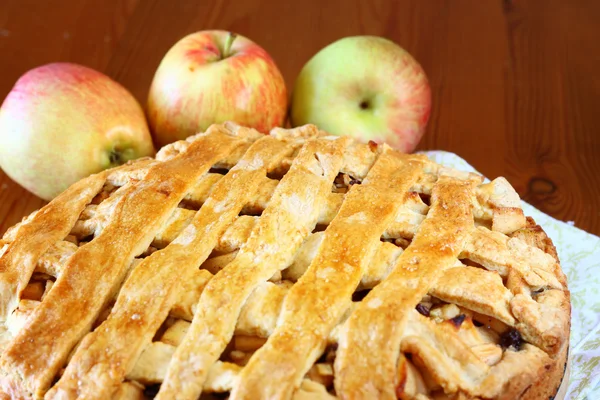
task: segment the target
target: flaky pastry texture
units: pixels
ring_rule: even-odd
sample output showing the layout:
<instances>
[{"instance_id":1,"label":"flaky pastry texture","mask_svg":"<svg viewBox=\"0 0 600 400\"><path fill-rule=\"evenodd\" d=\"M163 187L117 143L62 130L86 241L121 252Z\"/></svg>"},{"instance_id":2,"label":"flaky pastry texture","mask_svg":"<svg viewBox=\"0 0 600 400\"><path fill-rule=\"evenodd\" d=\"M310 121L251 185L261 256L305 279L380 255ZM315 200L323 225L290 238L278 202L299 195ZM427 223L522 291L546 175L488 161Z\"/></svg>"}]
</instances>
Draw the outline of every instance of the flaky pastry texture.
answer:
<instances>
[{"instance_id":1,"label":"flaky pastry texture","mask_svg":"<svg viewBox=\"0 0 600 400\"><path fill-rule=\"evenodd\" d=\"M212 398L255 399L544 399L554 395L563 376L570 331L570 295L552 242L533 220L524 216L517 193L503 177L486 183L480 175L445 168L422 155L402 154L383 144L361 143L349 137L332 136L311 125L288 130L275 128L268 136L228 122L161 149L155 159L143 159L85 178L7 231L0 243L0 399L208 399Z\"/></svg>"}]
</instances>

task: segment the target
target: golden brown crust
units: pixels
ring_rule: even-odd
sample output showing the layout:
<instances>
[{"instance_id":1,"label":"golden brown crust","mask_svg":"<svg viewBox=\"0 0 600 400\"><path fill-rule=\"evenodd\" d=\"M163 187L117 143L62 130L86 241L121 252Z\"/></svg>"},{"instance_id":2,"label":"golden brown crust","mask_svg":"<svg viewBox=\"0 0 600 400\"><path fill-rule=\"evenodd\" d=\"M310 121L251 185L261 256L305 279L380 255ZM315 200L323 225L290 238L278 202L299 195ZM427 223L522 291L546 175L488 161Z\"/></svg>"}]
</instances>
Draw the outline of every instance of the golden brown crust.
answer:
<instances>
[{"instance_id":1,"label":"golden brown crust","mask_svg":"<svg viewBox=\"0 0 600 400\"><path fill-rule=\"evenodd\" d=\"M152 254L138 265L121 290L111 315L95 332L87 336L71 360L65 373L58 383L45 397L50 398L72 395L106 397L111 396L141 352L143 346L150 340L175 304L177 291L173 287L181 279L185 281L191 280L197 266L207 258L219 237L240 211L243 206L254 193L266 166L264 161L279 157L284 154L285 146L273 139L266 137L255 142L238 165L235 173L229 174L221 180L213 190L206 204L182 234L169 246ZM147 291L148 284L154 286L154 291ZM121 364L123 368L114 368Z\"/></svg>"},{"instance_id":2,"label":"golden brown crust","mask_svg":"<svg viewBox=\"0 0 600 400\"><path fill-rule=\"evenodd\" d=\"M361 185L355 185L349 191L341 208L325 232L323 240L311 264L286 296L277 327L267 342L250 361L240 376L240 380L232 394L236 398L256 398L289 397L316 360L324 347L329 333L350 305L351 296L364 273L366 266L376 250L386 226L391 223L402 205L398 200L415 182L423 167L419 159L414 159L389 151L380 155ZM278 381L268 379L273 365L289 365L278 374ZM365 197L373 200L365 203Z\"/></svg>"},{"instance_id":3,"label":"golden brown crust","mask_svg":"<svg viewBox=\"0 0 600 400\"><path fill-rule=\"evenodd\" d=\"M523 395L522 400L549 399L556 395L564 379L567 379L566 373L568 358L569 344L568 339L549 365L542 370L532 384ZM537 225L532 217L527 217L527 226L514 232L511 236L522 240L530 245L538 248L551 256L559 263L558 255L555 247L552 241L547 235L541 226ZM570 319L571 313L570 292L565 290L566 297L562 307L563 314L567 316L569 323L561 334L568 338L570 330ZM555 272L557 277L565 287L567 286L566 277L560 268L557 268Z\"/></svg>"},{"instance_id":4,"label":"golden brown crust","mask_svg":"<svg viewBox=\"0 0 600 400\"><path fill-rule=\"evenodd\" d=\"M64 363L73 347L91 327L94 321L120 284L129 265L135 256L147 248L158 229L185 195L194 181L206 171L229 149L223 144L227 139L225 134L217 131L194 143L197 148L213 148L210 152L186 152L172 163L158 164L149 170L144 181L126 188L121 195L121 200L115 205L111 221L93 241L81 247L68 260L63 271L46 298L35 311L10 345L4 350L0 366L2 373L12 377L13 381L20 382L24 392L41 397L50 386L52 380ZM47 357L39 357L40 350Z\"/></svg>"},{"instance_id":5,"label":"golden brown crust","mask_svg":"<svg viewBox=\"0 0 600 400\"><path fill-rule=\"evenodd\" d=\"M285 265L289 265L297 249L316 223L332 181L341 167L345 138L330 140L318 139L307 143L300 152L289 171L277 187L273 196L247 241L233 261L210 281L208 286L202 293L192 324L184 342L178 347L157 397L159 399L168 399L176 397L197 398L200 394L210 366L215 363L234 333L235 325L243 304L254 289Z\"/></svg>"},{"instance_id":6,"label":"golden brown crust","mask_svg":"<svg viewBox=\"0 0 600 400\"><path fill-rule=\"evenodd\" d=\"M292 130L276 129L268 137L231 123L162 148L156 160L144 159L84 180L7 232L0 242L0 282L6 290L0 300L5 319L0 325L0 398L141 398L144 386L161 384L158 398L197 398L201 392L231 392L231 398L339 398L544 399L554 394L564 371L570 325L570 295L552 242L532 219L524 217L517 194L503 177L484 184L481 176L444 168L419 155L402 155L383 145L369 145L329 135L310 125Z\"/></svg>"},{"instance_id":7,"label":"golden brown crust","mask_svg":"<svg viewBox=\"0 0 600 400\"><path fill-rule=\"evenodd\" d=\"M79 181L34 215L28 223L23 225L14 238L5 250L0 260L0 321L5 321L17 306L20 293L24 288L34 271L36 262L52 244L67 236L80 213L101 188L107 172L104 172Z\"/></svg>"},{"instance_id":8,"label":"golden brown crust","mask_svg":"<svg viewBox=\"0 0 600 400\"><path fill-rule=\"evenodd\" d=\"M568 351L568 345L557 356L550 364L544 367L534 379L530 387L523 393L522 400L552 399L556 395L564 380L568 379L567 373Z\"/></svg>"},{"instance_id":9,"label":"golden brown crust","mask_svg":"<svg viewBox=\"0 0 600 400\"><path fill-rule=\"evenodd\" d=\"M442 179L435 188L432 195L432 206L428 216L422 224L412 243L400 257L392 273L380 285L376 286L358 306L349 319L340 338L340 345L336 359L336 393L342 398L394 398L396 394L396 354L400 352L401 342L406 343L410 338L403 335L408 331L405 326L415 307L442 271L454 263L470 230L473 219L469 202L471 185L449 178ZM474 357L467 362L485 364ZM464 353L465 358L470 353Z\"/></svg>"}]
</instances>

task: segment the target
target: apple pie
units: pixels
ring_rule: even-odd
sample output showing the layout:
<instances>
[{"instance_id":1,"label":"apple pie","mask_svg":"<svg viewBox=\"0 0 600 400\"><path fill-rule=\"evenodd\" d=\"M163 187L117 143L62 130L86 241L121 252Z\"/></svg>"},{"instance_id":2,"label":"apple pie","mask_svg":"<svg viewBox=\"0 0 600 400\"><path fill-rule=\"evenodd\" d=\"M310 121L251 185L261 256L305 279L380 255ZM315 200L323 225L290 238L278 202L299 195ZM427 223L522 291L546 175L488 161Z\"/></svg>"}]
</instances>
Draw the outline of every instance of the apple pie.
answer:
<instances>
[{"instance_id":1,"label":"apple pie","mask_svg":"<svg viewBox=\"0 0 600 400\"><path fill-rule=\"evenodd\" d=\"M162 148L154 159L146 158L83 179L4 234L0 244L0 398L47 399L335 399L547 399L555 395L564 373L570 330L570 294L552 242L533 220L524 216L517 193L503 177L486 183L481 176L446 168L421 155L402 154L385 145L329 135L310 125L288 130L275 128L268 136L229 122Z\"/></svg>"}]
</instances>

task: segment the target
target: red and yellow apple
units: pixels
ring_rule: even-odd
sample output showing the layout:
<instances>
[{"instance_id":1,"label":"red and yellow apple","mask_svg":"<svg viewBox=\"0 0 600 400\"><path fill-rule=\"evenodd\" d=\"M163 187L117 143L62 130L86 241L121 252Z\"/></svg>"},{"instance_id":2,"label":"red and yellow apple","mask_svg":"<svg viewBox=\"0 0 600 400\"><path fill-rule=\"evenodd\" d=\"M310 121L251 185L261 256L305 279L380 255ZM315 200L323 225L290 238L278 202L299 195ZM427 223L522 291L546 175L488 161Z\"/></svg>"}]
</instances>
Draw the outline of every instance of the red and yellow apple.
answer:
<instances>
[{"instance_id":1,"label":"red and yellow apple","mask_svg":"<svg viewBox=\"0 0 600 400\"><path fill-rule=\"evenodd\" d=\"M380 37L368 36L346 37L329 45L316 54L303 68L295 84L292 98L291 121L293 126L297 126L312 123L333 134L354 136L365 141L385 142L404 152L410 152L416 147L424 132L430 114L431 102L430 88L424 71L414 58L394 42Z\"/></svg>"},{"instance_id":2,"label":"red and yellow apple","mask_svg":"<svg viewBox=\"0 0 600 400\"><path fill-rule=\"evenodd\" d=\"M172 47L163 58L155 74L149 93L147 109L149 123L156 143L161 146L205 130L212 124L228 121L233 121L265 133L274 127L281 126L285 120L287 109L287 95L284 80L274 61L265 50L247 38L226 31L214 30L194 33L183 38Z\"/></svg>"},{"instance_id":3,"label":"red and yellow apple","mask_svg":"<svg viewBox=\"0 0 600 400\"><path fill-rule=\"evenodd\" d=\"M131 159L155 154L153 145L142 108L132 95L122 86L105 75L87 67L66 63L53 63L30 70L17 81L0 108L0 165L6 174L31 192L44 199L50 200L76 181L91 174L123 163Z\"/></svg>"}]
</instances>

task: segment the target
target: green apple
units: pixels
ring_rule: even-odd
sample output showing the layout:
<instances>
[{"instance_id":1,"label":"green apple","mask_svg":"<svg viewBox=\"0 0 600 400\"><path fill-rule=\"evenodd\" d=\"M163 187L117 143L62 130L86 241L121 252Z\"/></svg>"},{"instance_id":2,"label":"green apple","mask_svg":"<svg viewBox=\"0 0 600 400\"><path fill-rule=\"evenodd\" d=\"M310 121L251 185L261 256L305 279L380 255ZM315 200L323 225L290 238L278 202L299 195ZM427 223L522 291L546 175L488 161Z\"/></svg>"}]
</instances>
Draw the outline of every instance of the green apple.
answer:
<instances>
[{"instance_id":1,"label":"green apple","mask_svg":"<svg viewBox=\"0 0 600 400\"><path fill-rule=\"evenodd\" d=\"M210 125L227 121L233 121L266 133L275 127L283 125L287 111L287 93L284 80L274 61L264 49L247 38L222 30L194 32L180 40L165 55L156 72L150 89L147 106L148 118L155 141L161 146L206 130Z\"/></svg>"},{"instance_id":2,"label":"green apple","mask_svg":"<svg viewBox=\"0 0 600 400\"><path fill-rule=\"evenodd\" d=\"M316 54L302 69L294 87L291 111L291 120L293 127L311 123L332 134L353 136L365 141L385 142L401 151L408 152L413 151L423 134L430 114L431 102L430 88L424 71L411 55L393 42L384 38L371 36L346 37L329 45Z\"/></svg>"},{"instance_id":3,"label":"green apple","mask_svg":"<svg viewBox=\"0 0 600 400\"><path fill-rule=\"evenodd\" d=\"M105 75L87 67L66 63L56 63L42 66L29 71L18 80L0 108L0 166L9 177L36 195L49 201L73 183L91 174L124 163L128 160L154 154L154 148L142 108L132 95L122 86Z\"/></svg>"}]
</instances>

